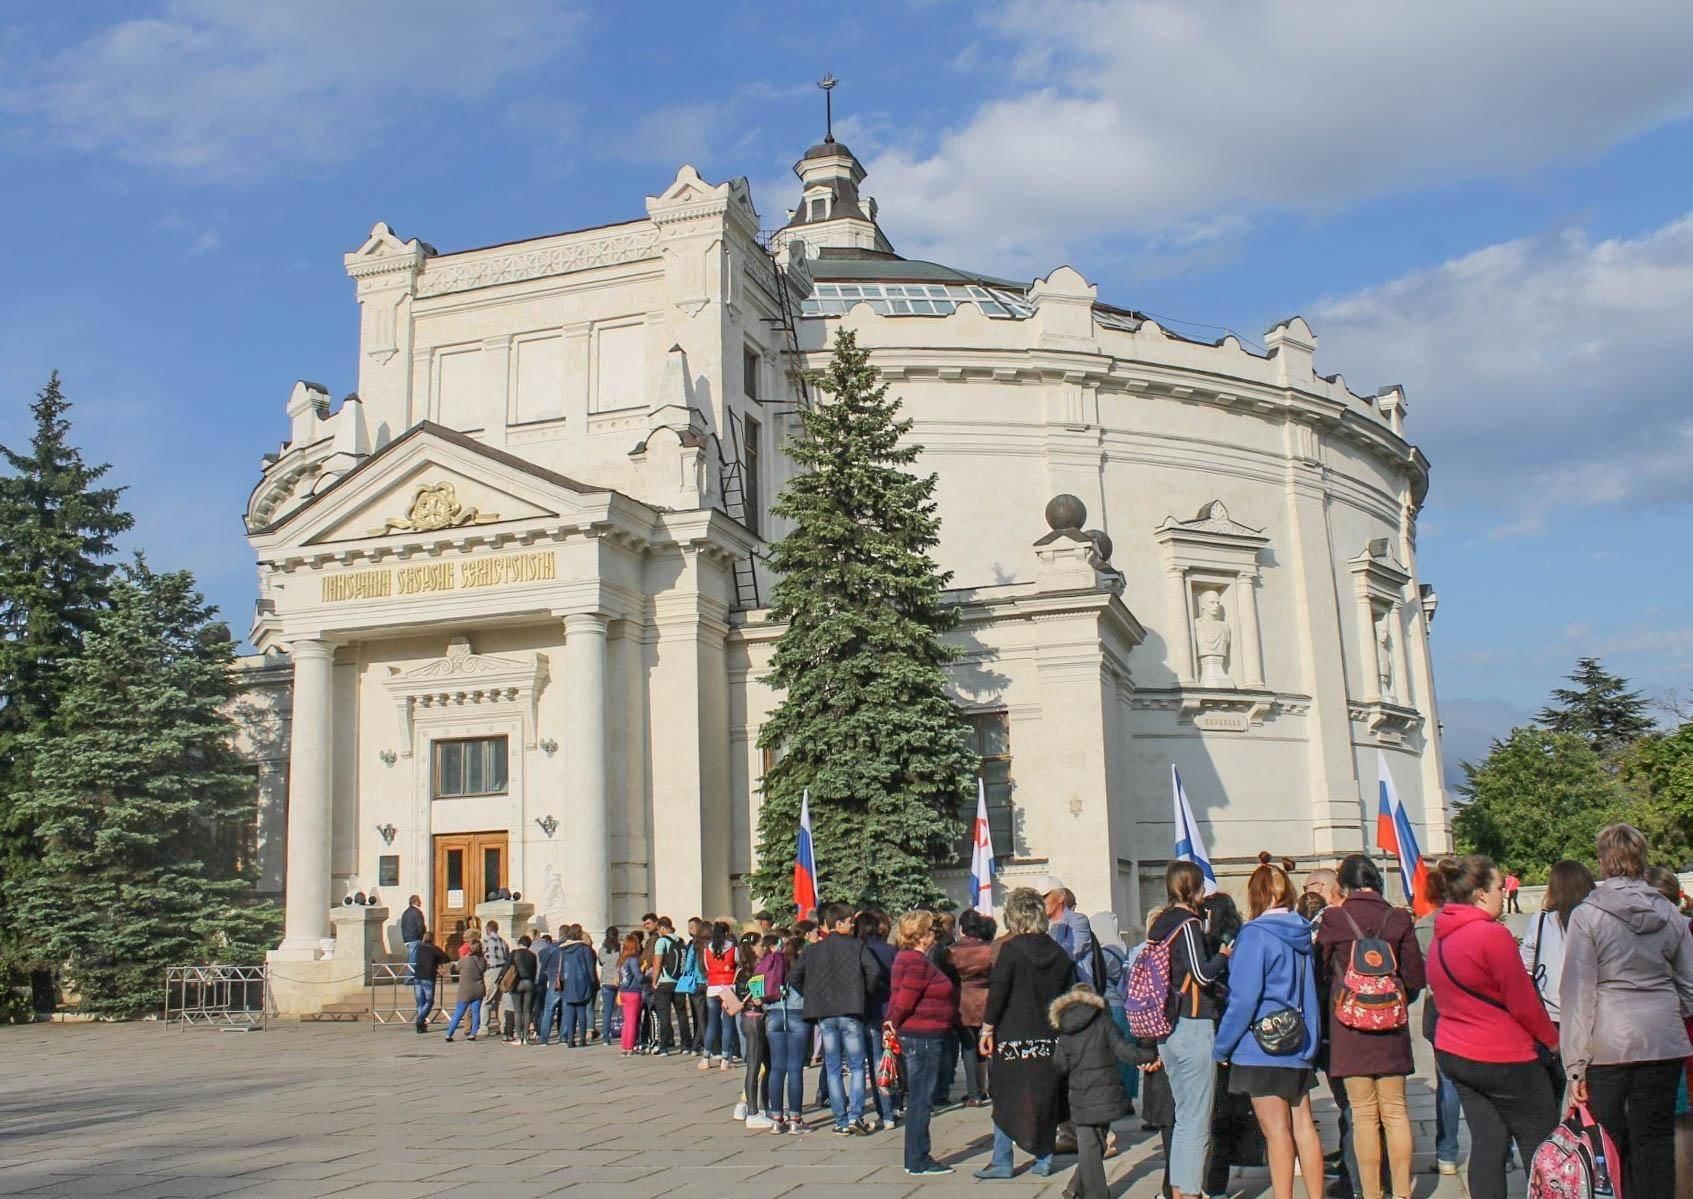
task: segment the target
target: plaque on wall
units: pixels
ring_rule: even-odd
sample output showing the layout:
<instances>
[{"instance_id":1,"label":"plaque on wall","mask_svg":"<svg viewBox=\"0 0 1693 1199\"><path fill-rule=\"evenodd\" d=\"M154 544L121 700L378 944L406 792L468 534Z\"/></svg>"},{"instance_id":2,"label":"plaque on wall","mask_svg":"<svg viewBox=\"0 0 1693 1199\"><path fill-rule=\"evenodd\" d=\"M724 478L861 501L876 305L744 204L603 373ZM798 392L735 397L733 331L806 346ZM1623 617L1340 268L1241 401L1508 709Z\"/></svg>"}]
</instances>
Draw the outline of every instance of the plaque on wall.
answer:
<instances>
[{"instance_id":1,"label":"plaque on wall","mask_svg":"<svg viewBox=\"0 0 1693 1199\"><path fill-rule=\"evenodd\" d=\"M447 907L457 909L465 906L465 893L462 889L456 890L447 890Z\"/></svg>"},{"instance_id":2,"label":"plaque on wall","mask_svg":"<svg viewBox=\"0 0 1693 1199\"><path fill-rule=\"evenodd\" d=\"M379 860L379 886L386 887L394 887L399 885L399 855L380 855Z\"/></svg>"}]
</instances>

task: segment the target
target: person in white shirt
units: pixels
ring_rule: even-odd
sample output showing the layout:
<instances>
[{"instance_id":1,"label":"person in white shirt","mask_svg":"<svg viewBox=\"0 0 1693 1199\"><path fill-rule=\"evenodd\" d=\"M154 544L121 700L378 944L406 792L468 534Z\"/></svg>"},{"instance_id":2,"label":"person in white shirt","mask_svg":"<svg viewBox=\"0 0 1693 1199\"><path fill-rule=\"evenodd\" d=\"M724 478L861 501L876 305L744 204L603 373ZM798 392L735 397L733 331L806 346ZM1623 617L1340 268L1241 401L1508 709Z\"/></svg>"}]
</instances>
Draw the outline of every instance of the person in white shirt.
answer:
<instances>
[{"instance_id":1,"label":"person in white shirt","mask_svg":"<svg viewBox=\"0 0 1693 1199\"><path fill-rule=\"evenodd\" d=\"M1566 859L1553 864L1549 872L1547 889L1542 909L1529 921L1520 945L1520 954L1550 1019L1556 1026L1560 1021L1559 991L1563 970L1565 936L1571 913L1595 889L1595 880L1587 867L1580 862Z\"/></svg>"}]
</instances>

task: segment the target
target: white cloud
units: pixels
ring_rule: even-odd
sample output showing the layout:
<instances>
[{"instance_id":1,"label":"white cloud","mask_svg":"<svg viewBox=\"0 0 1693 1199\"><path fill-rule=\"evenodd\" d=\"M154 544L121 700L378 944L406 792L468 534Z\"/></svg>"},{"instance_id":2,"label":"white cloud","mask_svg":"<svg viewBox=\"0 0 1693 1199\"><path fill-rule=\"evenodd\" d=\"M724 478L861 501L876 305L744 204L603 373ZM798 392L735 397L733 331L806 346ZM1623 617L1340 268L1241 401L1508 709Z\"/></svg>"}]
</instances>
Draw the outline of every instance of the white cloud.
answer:
<instances>
[{"instance_id":1,"label":"white cloud","mask_svg":"<svg viewBox=\"0 0 1693 1199\"><path fill-rule=\"evenodd\" d=\"M932 140L919 131L867 164L897 243L938 256L1047 266L1069 247L1106 235L1160 233L1262 209L1318 212L1398 188L1459 177L1511 174L1591 153L1693 108L1693 83L1684 48L1693 41L1693 7L1679 0L1619 5L1596 27L1592 6L1565 1L1360 5L1330 0L1263 0L1250 4L1195 5L1177 0L1066 0L998 9L991 29L1016 55L1005 92Z\"/></svg>"},{"instance_id":2,"label":"white cloud","mask_svg":"<svg viewBox=\"0 0 1693 1199\"><path fill-rule=\"evenodd\" d=\"M1693 339L1687 331L1693 308L1693 217L1692 213L1640 236L1593 242L1582 229L1500 243L1361 292L1320 301L1310 312L1326 364L1368 364L1376 378L1351 380L1355 386L1402 382L1408 390L1408 431L1434 463L1434 494L1441 504L1491 503L1499 536L1538 532L1560 508L1693 502L1693 418L1686 404L1686 381L1693 369Z\"/></svg>"},{"instance_id":3,"label":"white cloud","mask_svg":"<svg viewBox=\"0 0 1693 1199\"><path fill-rule=\"evenodd\" d=\"M338 159L377 145L384 130L437 97L471 102L486 97L498 82L543 63L565 47L579 20L567 6L477 6L442 0L292 0L287 4L228 3L223 0L169 0L159 13L100 26L78 43L4 66L0 109L20 119L13 135L200 177L240 178Z\"/></svg>"}]
</instances>

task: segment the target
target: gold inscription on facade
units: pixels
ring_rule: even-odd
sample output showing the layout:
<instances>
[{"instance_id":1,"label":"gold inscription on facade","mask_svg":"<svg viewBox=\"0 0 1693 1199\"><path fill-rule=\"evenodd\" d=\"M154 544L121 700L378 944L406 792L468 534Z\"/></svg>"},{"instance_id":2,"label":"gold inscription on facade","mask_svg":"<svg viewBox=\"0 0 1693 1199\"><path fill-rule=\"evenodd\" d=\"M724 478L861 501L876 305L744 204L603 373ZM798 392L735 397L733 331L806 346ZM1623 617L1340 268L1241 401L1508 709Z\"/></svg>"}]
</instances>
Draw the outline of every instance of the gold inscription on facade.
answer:
<instances>
[{"instance_id":1,"label":"gold inscription on facade","mask_svg":"<svg viewBox=\"0 0 1693 1199\"><path fill-rule=\"evenodd\" d=\"M392 593L393 580L391 571L384 569L351 572L325 577L321 580L322 600L328 602L385 597Z\"/></svg>"},{"instance_id":2,"label":"gold inscription on facade","mask_svg":"<svg viewBox=\"0 0 1693 1199\"><path fill-rule=\"evenodd\" d=\"M459 581L462 588L480 588L551 580L556 578L556 555L550 550L502 555L461 563Z\"/></svg>"},{"instance_id":3,"label":"gold inscription on facade","mask_svg":"<svg viewBox=\"0 0 1693 1199\"><path fill-rule=\"evenodd\" d=\"M459 563L439 562L342 573L321 578L321 600L327 603L401 596L416 596L465 589L480 589L551 581L557 578L556 554L550 550L496 555Z\"/></svg>"}]
</instances>

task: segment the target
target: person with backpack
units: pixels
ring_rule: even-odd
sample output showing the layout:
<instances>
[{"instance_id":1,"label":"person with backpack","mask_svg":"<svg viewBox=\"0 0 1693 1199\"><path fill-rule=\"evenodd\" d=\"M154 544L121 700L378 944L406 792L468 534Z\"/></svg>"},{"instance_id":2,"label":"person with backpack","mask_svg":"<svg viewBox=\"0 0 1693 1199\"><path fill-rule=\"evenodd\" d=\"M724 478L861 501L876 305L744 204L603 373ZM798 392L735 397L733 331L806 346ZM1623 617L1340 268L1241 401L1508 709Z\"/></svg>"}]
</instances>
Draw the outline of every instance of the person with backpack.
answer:
<instances>
[{"instance_id":1,"label":"person with backpack","mask_svg":"<svg viewBox=\"0 0 1693 1199\"><path fill-rule=\"evenodd\" d=\"M1126 1036L1130 1035L1123 1007L1123 995L1128 970L1129 950L1124 944L1118 920L1114 912L1102 911L1089 918L1098 955L1097 962L1101 976L1096 992L1104 999L1113 1024ZM1140 1072L1137 1066L1119 1062L1119 1073L1129 1102L1126 1115L1135 1114L1134 1100L1138 1097Z\"/></svg>"},{"instance_id":2,"label":"person with backpack","mask_svg":"<svg viewBox=\"0 0 1693 1199\"><path fill-rule=\"evenodd\" d=\"M1649 847L1646 837L1630 824L1612 824L1598 832L1596 848L1602 881L1572 913L1567 931L1560 988L1562 1049L1573 1101L1588 1105L1621 1154L1622 1194L1629 1199L1671 1195L1675 1184L1674 1109L1677 1080L1691 1052L1685 1017L1693 1014L1693 933L1674 905L1646 881Z\"/></svg>"},{"instance_id":3,"label":"person with backpack","mask_svg":"<svg viewBox=\"0 0 1693 1199\"><path fill-rule=\"evenodd\" d=\"M1563 969L1564 944L1570 916L1576 907L1594 890L1595 882L1591 873L1582 862L1566 859L1553 864L1548 874L1547 888L1541 910L1527 923L1520 947L1520 955L1553 1024L1558 1025L1561 1019L1559 993Z\"/></svg>"},{"instance_id":4,"label":"person with backpack","mask_svg":"<svg viewBox=\"0 0 1693 1199\"><path fill-rule=\"evenodd\" d=\"M445 1034L445 1043L453 1043L460 1023L468 1017L468 1040L474 1043L481 1020L481 1004L486 993L484 979L487 969L487 962L479 936L473 936L466 943L467 951L460 959L454 1012Z\"/></svg>"},{"instance_id":5,"label":"person with backpack","mask_svg":"<svg viewBox=\"0 0 1693 1199\"><path fill-rule=\"evenodd\" d=\"M1439 1013L1435 1039L1436 1063L1457 1089L1472 1141L1467 1176L1470 1199L1505 1199L1507 1148L1513 1140L1524 1163L1558 1123L1558 1103L1549 1069L1560 1031L1551 1023L1520 958L1514 937L1500 920L1504 904L1503 876L1490 858L1480 855L1441 859L1436 867L1444 877L1446 901L1437 917L1426 977Z\"/></svg>"},{"instance_id":6,"label":"person with backpack","mask_svg":"<svg viewBox=\"0 0 1693 1199\"><path fill-rule=\"evenodd\" d=\"M1337 874L1343 902L1323 916L1318 936L1320 964L1330 1005L1328 1073L1342 1080L1352 1110L1354 1155L1359 1168L1356 1181L1365 1199L1382 1198L1381 1143L1385 1131L1393 1199L1410 1199L1414 1143L1406 1101L1406 1077L1414 1071L1409 1016L1410 1004L1426 983L1424 964L1411 913L1386 903L1379 867L1365 854L1351 854L1342 860Z\"/></svg>"},{"instance_id":7,"label":"person with backpack","mask_svg":"<svg viewBox=\"0 0 1693 1199\"><path fill-rule=\"evenodd\" d=\"M687 995L692 1031L691 1052L702 1061L701 1068L708 1068L708 1055L706 1049L706 1035L709 1015L708 998L708 981L705 963L705 952L714 926L699 917L691 917L688 923L688 946L683 965L683 973L677 989Z\"/></svg>"},{"instance_id":8,"label":"person with backpack","mask_svg":"<svg viewBox=\"0 0 1693 1199\"><path fill-rule=\"evenodd\" d=\"M1306 921L1294 911L1293 884L1283 870L1266 860L1257 867L1248 882L1249 919L1243 927L1229 965L1229 995L1212 1052L1216 1061L1230 1064L1228 1087L1233 1093L1248 1097L1266 1143L1266 1153L1275 1199L1292 1199L1296 1158L1309 1196L1321 1195L1324 1175L1321 1141L1311 1112L1310 1093L1316 1082L1315 1062L1319 1046L1321 1022L1315 956Z\"/></svg>"},{"instance_id":9,"label":"person with backpack","mask_svg":"<svg viewBox=\"0 0 1693 1199\"><path fill-rule=\"evenodd\" d=\"M1050 1004L1047 1019L1058 1035L1053 1057L1055 1070L1065 1082L1068 1104L1078 1143L1076 1170L1063 1194L1070 1199L1106 1199L1110 1193L1104 1167L1104 1151L1111 1124L1129 1114L1130 1106L1120 1084L1118 1071L1125 1066L1132 1069L1155 1059L1156 1050L1124 1035L1110 1017L1107 1001L1086 983L1078 983ZM1099 929L1097 917L1092 926Z\"/></svg>"},{"instance_id":10,"label":"person with backpack","mask_svg":"<svg viewBox=\"0 0 1693 1199\"><path fill-rule=\"evenodd\" d=\"M963 1065L965 1091L964 1106L969 1109L985 1106L984 1063L979 1051L980 1027L984 1018L988 989L988 981L997 929L994 919L972 909L962 913L958 922L960 935L949 951L949 959L958 976L959 992L958 1018L960 1055Z\"/></svg>"},{"instance_id":11,"label":"person with backpack","mask_svg":"<svg viewBox=\"0 0 1693 1199\"><path fill-rule=\"evenodd\" d=\"M1205 878L1197 864L1174 860L1166 870L1167 905L1151 929L1147 945L1131 967L1124 1010L1135 1036L1159 1042L1159 1053L1177 1111L1168 1157L1172 1199L1200 1195L1210 1147L1210 1129L1215 1096L1216 1068L1212 1055L1219 1009L1217 993L1233 948L1232 943L1208 954L1200 910L1205 894Z\"/></svg>"},{"instance_id":12,"label":"person with backpack","mask_svg":"<svg viewBox=\"0 0 1693 1199\"><path fill-rule=\"evenodd\" d=\"M656 1056L670 1056L679 1047L686 1048L691 1042L687 994L677 995L676 985L683 972L687 944L675 931L673 921L667 916L659 916L655 925L657 933L652 952L653 960L651 978L654 991L654 1002L659 1024L659 1043Z\"/></svg>"}]
</instances>

